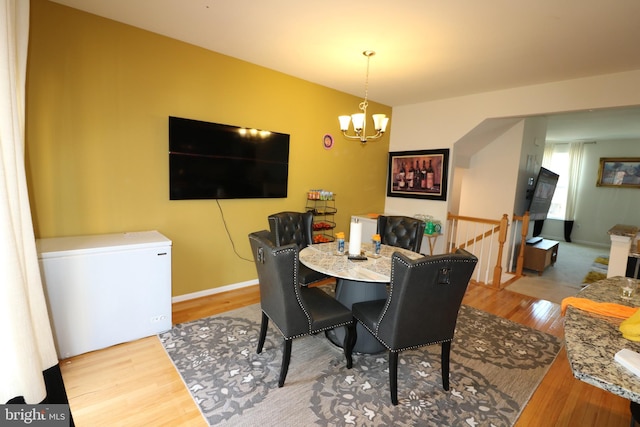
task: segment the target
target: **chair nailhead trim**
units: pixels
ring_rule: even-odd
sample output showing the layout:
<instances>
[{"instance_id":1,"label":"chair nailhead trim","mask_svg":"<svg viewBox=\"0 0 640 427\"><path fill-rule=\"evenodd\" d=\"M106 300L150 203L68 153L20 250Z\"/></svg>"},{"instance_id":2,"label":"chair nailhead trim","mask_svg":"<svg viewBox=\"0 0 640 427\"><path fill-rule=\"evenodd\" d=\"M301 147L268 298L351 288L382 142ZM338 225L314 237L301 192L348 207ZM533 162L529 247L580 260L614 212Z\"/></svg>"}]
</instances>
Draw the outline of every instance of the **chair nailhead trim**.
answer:
<instances>
[{"instance_id":1,"label":"chair nailhead trim","mask_svg":"<svg viewBox=\"0 0 640 427\"><path fill-rule=\"evenodd\" d=\"M399 352L411 349L419 348L425 346L447 342L452 342L452 339L442 340L435 341L416 345L397 349L392 349L389 344L379 338L376 333L375 333L362 322L360 324L379 340L389 351L394 352Z\"/></svg>"},{"instance_id":2,"label":"chair nailhead trim","mask_svg":"<svg viewBox=\"0 0 640 427\"><path fill-rule=\"evenodd\" d=\"M289 340L297 338L302 337L332 329L343 326L347 326L353 323L352 321L349 321L323 328L317 330L313 330L309 333L305 333L299 334L292 336L286 336L273 320L267 315L271 321L272 324L284 338L285 340Z\"/></svg>"},{"instance_id":3,"label":"chair nailhead trim","mask_svg":"<svg viewBox=\"0 0 640 427\"><path fill-rule=\"evenodd\" d=\"M428 345L436 344L453 340L442 340L400 349L391 349L389 345L378 337L378 334L381 322L387 313L391 301L393 297L393 286L395 274L395 264L392 258L392 267L390 281L390 289L389 294L382 312L378 320L375 332L370 330L364 323L362 325L370 332L389 350L395 352L404 351L402 350L417 348ZM413 265L416 266L427 265L441 263L441 259L435 260L427 258L428 259ZM468 259L453 259L448 261L451 263L468 263L472 261ZM396 258L402 263L409 268L410 264L401 258Z\"/></svg>"},{"instance_id":4,"label":"chair nailhead trim","mask_svg":"<svg viewBox=\"0 0 640 427\"><path fill-rule=\"evenodd\" d=\"M286 248L288 249L275 250L278 252L294 252L295 256L294 269L294 277L293 284L297 301L300 307L304 312L308 322L308 332L294 336L290 337L286 337L284 333L278 328L279 332L287 339L292 339L313 334L338 327L347 325L352 322L346 322L317 330L313 330L311 326L312 323L310 314L305 308L302 302L300 291L300 287L298 284L298 280L299 250L296 248Z\"/></svg>"}]
</instances>

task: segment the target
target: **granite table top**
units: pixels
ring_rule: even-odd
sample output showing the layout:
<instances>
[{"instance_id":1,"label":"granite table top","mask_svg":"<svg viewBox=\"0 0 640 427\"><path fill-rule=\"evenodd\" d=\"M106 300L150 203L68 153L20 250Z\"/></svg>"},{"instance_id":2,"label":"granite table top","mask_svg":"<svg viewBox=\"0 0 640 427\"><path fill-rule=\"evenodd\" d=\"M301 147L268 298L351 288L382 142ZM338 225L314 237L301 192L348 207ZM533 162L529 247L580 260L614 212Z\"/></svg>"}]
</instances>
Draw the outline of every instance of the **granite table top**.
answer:
<instances>
[{"instance_id":1,"label":"granite table top","mask_svg":"<svg viewBox=\"0 0 640 427\"><path fill-rule=\"evenodd\" d=\"M620 350L626 348L640 353L640 342L631 341L624 338L618 328L622 320L581 310L572 306L568 306L565 315L564 325L566 350L572 371L575 377L580 380L640 404L640 378L614 360L615 354ZM595 282L585 287L575 296L598 302L607 302L634 307L640 307L640 294L636 293L630 300L624 300L619 295L619 282L627 279L617 276Z\"/></svg>"},{"instance_id":2,"label":"granite table top","mask_svg":"<svg viewBox=\"0 0 640 427\"><path fill-rule=\"evenodd\" d=\"M368 260L360 261L348 260L348 242L345 242L345 254L339 255L336 250L338 245L334 242L309 245L299 252L299 258L300 262L310 268L331 276L351 280L371 282L390 282L391 264L391 258L394 252L400 252L412 259L422 258L424 255L405 249L381 244L380 256L376 257L373 253L373 243L363 243L361 247Z\"/></svg>"}]
</instances>

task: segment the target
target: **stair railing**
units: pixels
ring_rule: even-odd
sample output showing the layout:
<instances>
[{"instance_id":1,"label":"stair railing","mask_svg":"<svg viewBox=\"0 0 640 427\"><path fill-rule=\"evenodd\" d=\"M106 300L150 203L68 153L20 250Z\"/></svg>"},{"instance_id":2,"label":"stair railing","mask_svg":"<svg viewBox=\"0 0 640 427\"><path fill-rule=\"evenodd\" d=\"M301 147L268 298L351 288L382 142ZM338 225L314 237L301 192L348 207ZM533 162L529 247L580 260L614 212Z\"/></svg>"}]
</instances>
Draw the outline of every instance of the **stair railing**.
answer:
<instances>
[{"instance_id":1,"label":"stair railing","mask_svg":"<svg viewBox=\"0 0 640 427\"><path fill-rule=\"evenodd\" d=\"M508 234L509 220L505 213L500 220L453 215L449 213L447 217L446 248L447 252L452 253L459 248L464 249L472 253L478 258L478 262L473 279L476 283L489 286L497 290L501 289L512 281L512 275L503 275L503 271L509 271L505 268L507 263L503 253Z\"/></svg>"},{"instance_id":2,"label":"stair railing","mask_svg":"<svg viewBox=\"0 0 640 427\"><path fill-rule=\"evenodd\" d=\"M528 231L530 220L529 212L527 211L521 216L513 215L512 219L511 236L511 249L510 253L511 255L509 265L511 266L515 266L515 270L508 270L511 272L518 278L522 276L524 261L524 250L526 243L526 238Z\"/></svg>"}]
</instances>

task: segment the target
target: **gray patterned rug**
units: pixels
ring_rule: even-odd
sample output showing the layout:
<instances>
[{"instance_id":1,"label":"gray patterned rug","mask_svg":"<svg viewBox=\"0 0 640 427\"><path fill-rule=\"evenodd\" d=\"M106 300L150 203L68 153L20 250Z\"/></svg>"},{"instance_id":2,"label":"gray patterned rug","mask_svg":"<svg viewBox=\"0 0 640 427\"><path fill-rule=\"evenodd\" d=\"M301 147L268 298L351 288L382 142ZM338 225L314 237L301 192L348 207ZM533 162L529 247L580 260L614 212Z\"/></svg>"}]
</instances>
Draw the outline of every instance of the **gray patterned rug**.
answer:
<instances>
[{"instance_id":1,"label":"gray patterned rug","mask_svg":"<svg viewBox=\"0 0 640 427\"><path fill-rule=\"evenodd\" d=\"M283 389L277 387L281 358L281 336L270 326L262 355L256 354L260 317L260 305L254 305L219 315L178 325L168 332L158 335L161 341L207 421L210 425L275 426L388 426L512 426L560 350L561 341L550 335L466 306L461 309L451 356L450 391L443 391L440 364L440 345L435 345L401 353L398 365L398 391L399 405L394 407L390 402L386 353L376 355L354 354L353 369L347 370L342 352L321 334L294 340L289 372Z\"/></svg>"}]
</instances>

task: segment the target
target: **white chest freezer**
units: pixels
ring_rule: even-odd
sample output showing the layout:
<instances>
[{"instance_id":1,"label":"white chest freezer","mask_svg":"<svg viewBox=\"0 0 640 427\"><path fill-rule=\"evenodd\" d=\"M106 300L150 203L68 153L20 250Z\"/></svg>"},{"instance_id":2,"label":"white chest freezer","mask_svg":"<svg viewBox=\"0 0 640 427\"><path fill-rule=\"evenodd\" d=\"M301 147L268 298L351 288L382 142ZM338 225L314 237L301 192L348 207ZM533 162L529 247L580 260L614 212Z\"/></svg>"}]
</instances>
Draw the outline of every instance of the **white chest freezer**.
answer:
<instances>
[{"instance_id":1,"label":"white chest freezer","mask_svg":"<svg viewBox=\"0 0 640 427\"><path fill-rule=\"evenodd\" d=\"M171 241L157 231L138 232L40 239L36 241L40 267L45 288L50 317L59 358L63 359L76 355L163 332L171 328Z\"/></svg>"}]
</instances>

